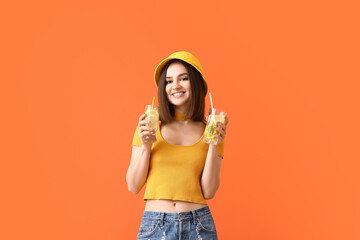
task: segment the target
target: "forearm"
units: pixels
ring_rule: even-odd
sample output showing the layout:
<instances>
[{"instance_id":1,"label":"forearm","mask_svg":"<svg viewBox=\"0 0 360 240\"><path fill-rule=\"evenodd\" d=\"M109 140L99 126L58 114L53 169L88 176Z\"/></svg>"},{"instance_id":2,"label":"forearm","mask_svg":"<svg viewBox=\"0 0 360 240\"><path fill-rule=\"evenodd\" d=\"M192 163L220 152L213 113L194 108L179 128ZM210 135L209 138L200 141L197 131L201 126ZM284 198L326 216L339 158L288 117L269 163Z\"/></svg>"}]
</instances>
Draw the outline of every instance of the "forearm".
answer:
<instances>
[{"instance_id":1,"label":"forearm","mask_svg":"<svg viewBox=\"0 0 360 240\"><path fill-rule=\"evenodd\" d=\"M210 144L206 160L201 179L201 185L203 193L205 199L209 199L213 198L219 186L220 182L220 172L222 160L222 158L218 156L218 145L214 145Z\"/></svg>"},{"instance_id":2,"label":"forearm","mask_svg":"<svg viewBox=\"0 0 360 240\"><path fill-rule=\"evenodd\" d=\"M145 183L147 178L149 168L149 164L150 154L151 150L142 146L135 154L132 154L132 158L135 158L132 162L134 163L129 166L127 173L126 179L128 184L128 188L132 193L137 194Z\"/></svg>"}]
</instances>

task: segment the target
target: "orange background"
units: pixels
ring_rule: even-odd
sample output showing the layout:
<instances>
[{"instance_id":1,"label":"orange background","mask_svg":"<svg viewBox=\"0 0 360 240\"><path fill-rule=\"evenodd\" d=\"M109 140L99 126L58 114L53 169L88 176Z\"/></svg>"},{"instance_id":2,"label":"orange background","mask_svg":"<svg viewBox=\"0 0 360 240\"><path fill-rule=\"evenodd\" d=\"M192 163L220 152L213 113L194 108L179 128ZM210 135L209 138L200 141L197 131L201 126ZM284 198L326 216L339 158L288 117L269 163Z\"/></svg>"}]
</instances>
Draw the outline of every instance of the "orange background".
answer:
<instances>
[{"instance_id":1,"label":"orange background","mask_svg":"<svg viewBox=\"0 0 360 240\"><path fill-rule=\"evenodd\" d=\"M1 43L0 86L1 122L1 182L0 239L73 240L83 239L96 240L135 239L141 219L144 204L142 200L144 189L137 196L128 192L125 177L130 159L133 133L145 105L150 103L157 90L153 81L153 72L158 63L173 52L183 50L191 52L201 61L215 105L228 110L229 122L221 175L221 186L214 199L208 202L213 214L220 239L277 240L360 239L359 88L359 7L352 1L166 1L58 1L12 1L0 5Z\"/></svg>"}]
</instances>

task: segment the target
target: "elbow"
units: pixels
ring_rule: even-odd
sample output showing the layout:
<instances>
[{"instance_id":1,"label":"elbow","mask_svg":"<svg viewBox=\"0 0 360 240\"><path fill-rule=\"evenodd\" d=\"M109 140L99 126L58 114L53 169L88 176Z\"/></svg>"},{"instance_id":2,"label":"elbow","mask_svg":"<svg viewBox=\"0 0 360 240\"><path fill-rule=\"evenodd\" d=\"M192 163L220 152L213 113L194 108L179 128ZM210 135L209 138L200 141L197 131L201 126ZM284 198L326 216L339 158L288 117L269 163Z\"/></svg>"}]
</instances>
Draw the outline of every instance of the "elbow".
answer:
<instances>
[{"instance_id":1,"label":"elbow","mask_svg":"<svg viewBox=\"0 0 360 240\"><path fill-rule=\"evenodd\" d=\"M140 190L140 188L135 185L131 180L130 182L130 180L127 176L126 182L127 180L128 190L129 191L134 194L138 194Z\"/></svg>"},{"instance_id":2,"label":"elbow","mask_svg":"<svg viewBox=\"0 0 360 240\"><path fill-rule=\"evenodd\" d=\"M209 188L204 191L204 187L203 190L203 195L205 200L209 200L214 198L217 191L219 187L219 181L216 185Z\"/></svg>"},{"instance_id":3,"label":"elbow","mask_svg":"<svg viewBox=\"0 0 360 240\"><path fill-rule=\"evenodd\" d=\"M139 189L135 187L130 185L129 183L128 185L128 189L131 193L135 194L135 195L139 193Z\"/></svg>"},{"instance_id":4,"label":"elbow","mask_svg":"<svg viewBox=\"0 0 360 240\"><path fill-rule=\"evenodd\" d=\"M215 191L214 193L210 193L204 194L204 199L207 200L213 199L215 196Z\"/></svg>"},{"instance_id":5,"label":"elbow","mask_svg":"<svg viewBox=\"0 0 360 240\"><path fill-rule=\"evenodd\" d=\"M214 189L210 191L205 191L203 194L205 200L209 200L214 198L216 193L217 189Z\"/></svg>"}]
</instances>

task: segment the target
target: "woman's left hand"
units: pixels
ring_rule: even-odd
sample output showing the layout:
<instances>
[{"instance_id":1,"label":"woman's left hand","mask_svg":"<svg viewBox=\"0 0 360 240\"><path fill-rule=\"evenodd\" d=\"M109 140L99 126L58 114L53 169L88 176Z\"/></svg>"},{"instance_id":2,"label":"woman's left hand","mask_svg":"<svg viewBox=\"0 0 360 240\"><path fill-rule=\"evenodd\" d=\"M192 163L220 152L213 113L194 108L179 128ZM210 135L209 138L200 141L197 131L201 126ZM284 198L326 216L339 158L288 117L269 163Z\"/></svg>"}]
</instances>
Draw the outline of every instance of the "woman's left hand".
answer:
<instances>
[{"instance_id":1,"label":"woman's left hand","mask_svg":"<svg viewBox=\"0 0 360 240\"><path fill-rule=\"evenodd\" d=\"M227 115L225 118L225 122L223 123L219 121L216 122L216 126L213 129L217 131L214 133L214 136L218 138L218 141L216 145L220 145L221 142L225 139L226 133L226 128L229 121Z\"/></svg>"}]
</instances>

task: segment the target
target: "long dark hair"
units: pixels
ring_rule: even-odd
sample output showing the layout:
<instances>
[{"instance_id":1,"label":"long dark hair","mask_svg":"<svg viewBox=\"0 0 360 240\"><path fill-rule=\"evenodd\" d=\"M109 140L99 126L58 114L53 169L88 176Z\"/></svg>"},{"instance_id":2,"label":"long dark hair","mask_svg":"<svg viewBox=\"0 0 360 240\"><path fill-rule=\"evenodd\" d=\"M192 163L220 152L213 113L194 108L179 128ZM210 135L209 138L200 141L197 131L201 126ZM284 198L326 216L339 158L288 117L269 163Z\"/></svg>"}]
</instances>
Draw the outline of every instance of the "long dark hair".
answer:
<instances>
[{"instance_id":1,"label":"long dark hair","mask_svg":"<svg viewBox=\"0 0 360 240\"><path fill-rule=\"evenodd\" d=\"M179 59L172 59L166 63L162 69L159 79L158 84L158 90L159 112L159 117L162 123L165 124L170 122L174 120L174 105L168 101L167 94L165 90L166 84L166 76L167 70L170 64L176 62L181 63L186 69L188 73L190 82L191 90L191 95L186 108L186 113L185 118L190 119L194 121L203 121L204 119L205 99L207 88L200 72L191 65L186 62Z\"/></svg>"}]
</instances>

